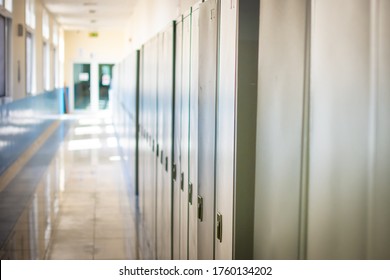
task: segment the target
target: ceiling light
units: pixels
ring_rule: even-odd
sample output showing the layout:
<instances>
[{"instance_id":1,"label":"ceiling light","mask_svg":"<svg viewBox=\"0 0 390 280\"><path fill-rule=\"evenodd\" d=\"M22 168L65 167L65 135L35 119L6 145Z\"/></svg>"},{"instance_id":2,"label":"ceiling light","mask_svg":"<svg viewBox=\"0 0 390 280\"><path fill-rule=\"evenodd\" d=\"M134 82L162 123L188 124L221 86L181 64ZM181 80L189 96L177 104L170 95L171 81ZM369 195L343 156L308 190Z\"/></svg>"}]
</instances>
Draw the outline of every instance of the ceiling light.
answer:
<instances>
[{"instance_id":1,"label":"ceiling light","mask_svg":"<svg viewBox=\"0 0 390 280\"><path fill-rule=\"evenodd\" d=\"M84 2L83 5L86 6L97 6L97 3L95 2Z\"/></svg>"}]
</instances>

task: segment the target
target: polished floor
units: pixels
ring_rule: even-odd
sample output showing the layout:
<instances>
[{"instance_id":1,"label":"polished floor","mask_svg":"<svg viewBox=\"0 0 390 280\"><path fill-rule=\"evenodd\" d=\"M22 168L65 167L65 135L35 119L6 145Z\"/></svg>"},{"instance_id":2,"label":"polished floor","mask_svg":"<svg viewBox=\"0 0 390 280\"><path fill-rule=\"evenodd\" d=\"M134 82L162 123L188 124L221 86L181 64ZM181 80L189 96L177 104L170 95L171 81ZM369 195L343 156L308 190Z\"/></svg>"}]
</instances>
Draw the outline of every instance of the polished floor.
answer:
<instances>
[{"instance_id":1,"label":"polished floor","mask_svg":"<svg viewBox=\"0 0 390 280\"><path fill-rule=\"evenodd\" d=\"M6 241L1 250L1 259L15 259L98 260L137 259L137 233L134 215L135 207L131 201L127 183L123 175L122 162L111 119L107 114L99 117L81 116L66 120L70 125L64 139L59 139L58 148L53 155L47 154L51 161L38 182L28 188L35 190L32 194L25 199L25 205L18 221L7 236ZM25 176L23 168L16 176L13 182L20 188L19 195L14 195L13 199L16 200L22 196L23 190L20 183L15 183L18 177ZM8 217L14 217L12 204L7 206ZM22 183L26 185L30 184L27 176ZM30 169L30 176L34 178L34 171ZM40 165L28 162L36 168ZM4 191L11 188L7 186ZM45 143L42 150L45 151ZM7 230L3 226L1 230Z\"/></svg>"}]
</instances>

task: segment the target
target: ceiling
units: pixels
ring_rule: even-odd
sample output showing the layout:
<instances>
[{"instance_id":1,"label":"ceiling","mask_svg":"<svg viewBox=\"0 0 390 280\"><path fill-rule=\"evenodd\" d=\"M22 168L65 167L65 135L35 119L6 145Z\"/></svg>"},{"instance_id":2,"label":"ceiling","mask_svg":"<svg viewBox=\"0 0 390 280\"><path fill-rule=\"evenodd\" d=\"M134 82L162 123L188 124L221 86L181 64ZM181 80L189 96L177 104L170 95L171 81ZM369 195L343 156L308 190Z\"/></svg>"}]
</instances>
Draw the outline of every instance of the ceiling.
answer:
<instances>
[{"instance_id":1,"label":"ceiling","mask_svg":"<svg viewBox=\"0 0 390 280\"><path fill-rule=\"evenodd\" d=\"M65 30L95 30L115 28L120 28L126 26L134 9L134 6L137 0L42 0L44 5L51 14L55 16L57 20Z\"/></svg>"}]
</instances>

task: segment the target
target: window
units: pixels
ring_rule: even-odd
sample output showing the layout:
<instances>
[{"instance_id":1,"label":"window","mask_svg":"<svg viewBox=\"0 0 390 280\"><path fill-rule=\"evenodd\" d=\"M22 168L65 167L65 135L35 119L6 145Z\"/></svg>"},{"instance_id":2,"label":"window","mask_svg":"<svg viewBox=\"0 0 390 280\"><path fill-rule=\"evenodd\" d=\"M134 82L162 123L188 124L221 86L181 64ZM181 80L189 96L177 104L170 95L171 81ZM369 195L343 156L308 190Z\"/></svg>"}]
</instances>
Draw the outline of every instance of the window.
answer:
<instances>
[{"instance_id":1,"label":"window","mask_svg":"<svg viewBox=\"0 0 390 280\"><path fill-rule=\"evenodd\" d=\"M54 88L59 88L59 68L58 70L59 65L58 60L57 49L55 48L53 48L53 61L52 65L54 74Z\"/></svg>"},{"instance_id":2,"label":"window","mask_svg":"<svg viewBox=\"0 0 390 280\"><path fill-rule=\"evenodd\" d=\"M30 28L35 29L35 23L36 25L35 18L35 0L26 0L25 12L26 16L26 23Z\"/></svg>"},{"instance_id":3,"label":"window","mask_svg":"<svg viewBox=\"0 0 390 280\"><path fill-rule=\"evenodd\" d=\"M0 97L2 97L6 96L6 55L7 57L6 50L7 50L6 45L6 19L2 16L0 16Z\"/></svg>"},{"instance_id":4,"label":"window","mask_svg":"<svg viewBox=\"0 0 390 280\"><path fill-rule=\"evenodd\" d=\"M11 0L5 0L5 9L9 11L10 12L12 12L13 8L12 10L13 5L13 1ZM3 2L3 0L0 1Z\"/></svg>"},{"instance_id":5,"label":"window","mask_svg":"<svg viewBox=\"0 0 390 280\"><path fill-rule=\"evenodd\" d=\"M42 19L42 32L43 38L48 40L49 38L50 33L49 26L49 18L48 14L46 10L43 10Z\"/></svg>"},{"instance_id":6,"label":"window","mask_svg":"<svg viewBox=\"0 0 390 280\"><path fill-rule=\"evenodd\" d=\"M44 88L46 91L50 90L50 81L51 77L50 70L50 44L46 42L44 42L43 47L43 76Z\"/></svg>"},{"instance_id":7,"label":"window","mask_svg":"<svg viewBox=\"0 0 390 280\"><path fill-rule=\"evenodd\" d=\"M52 42L54 46L58 46L58 40L59 42L58 33L58 26L54 23L53 22L52 31Z\"/></svg>"},{"instance_id":8,"label":"window","mask_svg":"<svg viewBox=\"0 0 390 280\"><path fill-rule=\"evenodd\" d=\"M11 48L11 33L10 29L11 27L12 19L7 17L0 14L0 97L4 97L9 95L9 90L10 74L9 74L11 54L10 52Z\"/></svg>"},{"instance_id":9,"label":"window","mask_svg":"<svg viewBox=\"0 0 390 280\"><path fill-rule=\"evenodd\" d=\"M26 35L26 89L27 95L31 95L33 92L33 70L34 54L33 49L34 51L33 44L33 37L31 33L27 32Z\"/></svg>"}]
</instances>

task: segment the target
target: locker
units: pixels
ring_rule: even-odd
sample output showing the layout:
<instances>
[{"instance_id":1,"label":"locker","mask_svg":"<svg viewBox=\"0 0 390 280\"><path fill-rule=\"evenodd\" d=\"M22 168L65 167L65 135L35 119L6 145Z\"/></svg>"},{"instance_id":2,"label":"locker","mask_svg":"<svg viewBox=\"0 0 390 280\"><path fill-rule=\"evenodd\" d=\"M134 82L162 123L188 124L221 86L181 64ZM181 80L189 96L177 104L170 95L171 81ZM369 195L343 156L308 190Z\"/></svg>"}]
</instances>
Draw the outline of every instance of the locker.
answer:
<instances>
[{"instance_id":1,"label":"locker","mask_svg":"<svg viewBox=\"0 0 390 280\"><path fill-rule=\"evenodd\" d=\"M198 139L198 199L197 203L199 208L198 227L198 259L214 259L214 198L215 186L214 182L215 160L215 128L216 106L216 89L217 61L217 35L218 25L217 0L210 0L201 4L199 10L199 71L198 69L199 78Z\"/></svg>"},{"instance_id":2,"label":"locker","mask_svg":"<svg viewBox=\"0 0 390 280\"><path fill-rule=\"evenodd\" d=\"M232 244L233 236L233 219L232 215L234 180L234 144L235 137L234 133L235 115L235 106L236 74L235 70L236 56L236 46L237 6L237 0L233 1L234 6L225 1L220 1L220 29L219 62L217 102L216 149L216 210L222 214L223 218L223 222L222 235L220 239L216 236L215 245L215 259L232 259L233 255L233 248Z\"/></svg>"},{"instance_id":3,"label":"locker","mask_svg":"<svg viewBox=\"0 0 390 280\"><path fill-rule=\"evenodd\" d=\"M215 259L249 259L253 257L253 231L255 160L256 119L257 87L257 62L259 27L259 1L234 1L220 1L219 51L218 72L216 140L216 203L215 207L217 214L218 220L215 226L216 235L215 240Z\"/></svg>"},{"instance_id":4,"label":"locker","mask_svg":"<svg viewBox=\"0 0 390 280\"><path fill-rule=\"evenodd\" d=\"M189 154L189 107L190 85L190 75L191 59L190 55L191 47L191 16L189 12L183 19L183 35L182 62L181 107L181 123L180 170L181 181L180 204L180 259L188 259L188 190Z\"/></svg>"},{"instance_id":5,"label":"locker","mask_svg":"<svg viewBox=\"0 0 390 280\"><path fill-rule=\"evenodd\" d=\"M164 35L161 33L154 37L156 40L158 53L157 58L153 63L156 64L157 70L156 76L157 80L157 93L156 100L157 104L156 109L156 130L157 136L156 141L159 151L156 155L156 208L156 249L157 259L163 259L164 255L164 245L167 241L165 235L164 226L166 213L165 202L164 171L160 164L160 160L164 153L163 144L164 146L163 132L164 114L163 99L165 95L163 81L162 83L163 74L161 71L163 66L162 59L163 59Z\"/></svg>"},{"instance_id":6,"label":"locker","mask_svg":"<svg viewBox=\"0 0 390 280\"><path fill-rule=\"evenodd\" d=\"M143 46L140 52L140 87L139 110L139 145L138 178L138 191L139 213L139 218L140 228L142 228L144 223L143 216L144 218L145 192L145 167L146 159L145 155L147 147L146 148L145 129L145 47ZM139 241L141 255L139 256L143 258L143 234L141 234Z\"/></svg>"},{"instance_id":7,"label":"locker","mask_svg":"<svg viewBox=\"0 0 390 280\"><path fill-rule=\"evenodd\" d=\"M173 259L180 259L180 204L181 206L180 195L181 190L180 181L180 169L181 171L180 162L181 140L181 95L182 73L182 50L183 42L182 38L183 30L182 18L178 18L176 25L176 42L175 65L175 83L174 106L174 134L173 143L174 147L173 154L172 179L173 183L173 254Z\"/></svg>"},{"instance_id":8,"label":"locker","mask_svg":"<svg viewBox=\"0 0 390 280\"><path fill-rule=\"evenodd\" d=\"M145 171L144 208L143 215L145 238L144 243L147 259L156 259L156 245L156 189L157 157L157 114L157 65L155 62L157 58L157 39L154 38L145 44L145 51L144 55L145 59L145 81L145 89L144 93L146 101L145 121L147 145Z\"/></svg>"},{"instance_id":9,"label":"locker","mask_svg":"<svg viewBox=\"0 0 390 280\"><path fill-rule=\"evenodd\" d=\"M259 65L257 127L255 208L254 259L297 259L299 255L299 242L300 192L301 188L302 136L304 108L305 79L306 33L306 15L310 8L306 0L302 0L285 2L267 0L261 1L260 16Z\"/></svg>"},{"instance_id":10,"label":"locker","mask_svg":"<svg viewBox=\"0 0 390 280\"><path fill-rule=\"evenodd\" d=\"M174 72L173 65L174 61L173 56L174 32L175 25L173 23L163 32L159 34L158 87L158 103L159 125L158 129L160 137L161 152L158 163L158 170L160 185L157 190L157 259L172 259L171 249L172 237L172 182L170 169L172 152L172 138L173 90L173 76Z\"/></svg>"},{"instance_id":11,"label":"locker","mask_svg":"<svg viewBox=\"0 0 390 280\"><path fill-rule=\"evenodd\" d=\"M190 70L190 97L189 101L190 105L189 110L189 160L188 187L188 229L188 259L197 259L197 233L198 207L197 203L198 191L198 117L198 49L199 45L198 41L199 35L199 5L197 5L192 7L191 12L191 44L190 51L191 49Z\"/></svg>"}]
</instances>

